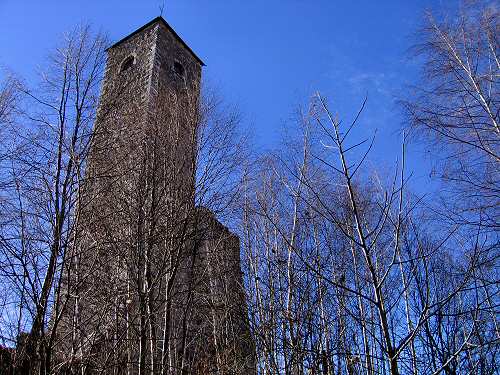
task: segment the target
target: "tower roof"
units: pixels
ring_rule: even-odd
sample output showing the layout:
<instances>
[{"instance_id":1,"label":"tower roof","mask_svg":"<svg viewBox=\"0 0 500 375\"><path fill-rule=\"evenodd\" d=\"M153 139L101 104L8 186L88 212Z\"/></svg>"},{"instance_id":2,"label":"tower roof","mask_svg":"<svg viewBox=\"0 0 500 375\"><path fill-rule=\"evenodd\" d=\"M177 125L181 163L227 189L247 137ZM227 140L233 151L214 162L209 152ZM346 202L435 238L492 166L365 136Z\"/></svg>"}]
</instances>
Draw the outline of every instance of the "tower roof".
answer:
<instances>
[{"instance_id":1,"label":"tower roof","mask_svg":"<svg viewBox=\"0 0 500 375\"><path fill-rule=\"evenodd\" d=\"M194 52L181 38L170 25L166 22L164 18L159 16L152 20L136 30L125 37L118 41L108 48L109 49L113 48L137 34L156 23L160 23L164 25L172 34L201 65L201 66L205 66L205 64Z\"/></svg>"}]
</instances>

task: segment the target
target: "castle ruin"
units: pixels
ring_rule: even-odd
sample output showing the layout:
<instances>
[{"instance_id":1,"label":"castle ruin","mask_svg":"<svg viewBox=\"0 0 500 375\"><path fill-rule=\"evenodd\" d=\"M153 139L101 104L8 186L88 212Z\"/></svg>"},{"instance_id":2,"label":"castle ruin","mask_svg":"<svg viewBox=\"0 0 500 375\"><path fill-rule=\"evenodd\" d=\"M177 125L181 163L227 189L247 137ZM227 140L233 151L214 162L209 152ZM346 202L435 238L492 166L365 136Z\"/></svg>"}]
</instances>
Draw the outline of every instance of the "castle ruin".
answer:
<instances>
[{"instance_id":1,"label":"castle ruin","mask_svg":"<svg viewBox=\"0 0 500 375\"><path fill-rule=\"evenodd\" d=\"M77 235L63 280L66 307L59 318L58 341L55 360L70 373L76 368L97 374L255 374L254 351L248 324L239 253L239 239L220 223L210 211L195 204L198 112L203 62L162 18L158 17L110 47L83 190L78 209Z\"/></svg>"}]
</instances>

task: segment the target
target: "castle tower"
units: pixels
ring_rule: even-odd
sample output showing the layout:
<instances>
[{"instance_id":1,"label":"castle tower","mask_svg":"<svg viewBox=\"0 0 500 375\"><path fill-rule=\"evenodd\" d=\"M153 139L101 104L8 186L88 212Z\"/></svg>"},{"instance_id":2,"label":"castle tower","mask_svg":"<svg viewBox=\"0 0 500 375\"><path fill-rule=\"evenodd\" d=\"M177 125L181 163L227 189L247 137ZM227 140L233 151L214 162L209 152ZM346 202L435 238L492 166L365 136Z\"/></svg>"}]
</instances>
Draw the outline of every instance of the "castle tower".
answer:
<instances>
[{"instance_id":1,"label":"castle tower","mask_svg":"<svg viewBox=\"0 0 500 375\"><path fill-rule=\"evenodd\" d=\"M100 141L106 142L111 137L124 140L124 131L129 137L127 141L140 143L150 140L168 137L164 145L168 154L168 166L171 180L170 185L177 194L180 187L185 191L193 188L196 151L196 130L200 89L201 70L204 64L166 22L163 18L158 17L108 48L108 58L97 123L95 130L97 141L91 156L97 158ZM106 165L110 158L106 155L106 160L92 165L101 166ZM129 157L135 157L134 152L129 152ZM111 150L107 146L103 152Z\"/></svg>"},{"instance_id":2,"label":"castle tower","mask_svg":"<svg viewBox=\"0 0 500 375\"><path fill-rule=\"evenodd\" d=\"M247 323L239 255L239 241L207 210L194 206L198 115L201 72L204 64L163 19L158 17L110 47L104 80L82 194L78 209L78 228L74 248L63 280L66 308L60 318L57 341L58 362L67 370L85 367L90 373L119 374L153 373L164 374L255 374L252 344Z\"/></svg>"}]
</instances>

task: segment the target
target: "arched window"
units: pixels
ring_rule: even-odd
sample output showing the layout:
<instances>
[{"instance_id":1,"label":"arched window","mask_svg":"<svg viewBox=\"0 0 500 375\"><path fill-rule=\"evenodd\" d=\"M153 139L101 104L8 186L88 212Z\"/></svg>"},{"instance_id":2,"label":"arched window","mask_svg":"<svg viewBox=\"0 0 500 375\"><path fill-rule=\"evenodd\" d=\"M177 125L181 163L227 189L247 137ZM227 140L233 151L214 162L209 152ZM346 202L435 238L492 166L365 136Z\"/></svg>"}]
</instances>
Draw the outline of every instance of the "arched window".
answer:
<instances>
[{"instance_id":1,"label":"arched window","mask_svg":"<svg viewBox=\"0 0 500 375\"><path fill-rule=\"evenodd\" d=\"M132 68L135 63L135 57L133 56L128 56L123 62L121 66L120 72L123 72L131 68Z\"/></svg>"},{"instance_id":2,"label":"arched window","mask_svg":"<svg viewBox=\"0 0 500 375\"><path fill-rule=\"evenodd\" d=\"M179 76L182 77L184 77L185 74L185 70L183 66L180 62L176 61L175 60L173 67L174 72Z\"/></svg>"}]
</instances>

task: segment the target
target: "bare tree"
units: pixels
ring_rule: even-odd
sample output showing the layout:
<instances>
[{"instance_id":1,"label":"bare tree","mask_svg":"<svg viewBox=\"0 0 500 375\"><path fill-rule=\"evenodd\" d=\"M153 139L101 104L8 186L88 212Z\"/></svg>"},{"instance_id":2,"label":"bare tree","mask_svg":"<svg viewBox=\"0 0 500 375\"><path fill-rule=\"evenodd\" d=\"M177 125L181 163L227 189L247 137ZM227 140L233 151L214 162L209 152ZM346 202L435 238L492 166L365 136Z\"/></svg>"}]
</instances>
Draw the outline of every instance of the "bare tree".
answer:
<instances>
[{"instance_id":1,"label":"bare tree","mask_svg":"<svg viewBox=\"0 0 500 375\"><path fill-rule=\"evenodd\" d=\"M429 212L433 212L435 227L453 232L451 243L456 247L446 262L453 262L458 272L470 272L470 292L460 297L460 304L452 303L449 310L442 314L436 324L427 323L423 335L433 363L441 361L443 370L447 373L452 373L463 366L471 371L490 372L498 351L492 343L499 338L496 319L492 314L499 274L494 271L498 252L499 180L500 133L498 125L499 107L498 91L499 63L498 40L499 16L496 4L479 1L464 3L457 12L438 17L429 13L414 50L423 62L422 81L414 89L414 95L403 102L413 134L420 136L432 146L437 171L442 183L440 199L429 203ZM482 343L484 349L473 351L450 339L450 334L455 330L456 337L467 337L465 330L473 323L477 330L470 330L469 347ZM455 263L457 254L470 260L472 266L465 268ZM438 267L435 272L446 286L452 284L445 272ZM461 362L455 353L466 350L469 356ZM465 319L464 306L468 306L470 316ZM486 304L479 309L478 301L482 301Z\"/></svg>"},{"instance_id":2,"label":"bare tree","mask_svg":"<svg viewBox=\"0 0 500 375\"><path fill-rule=\"evenodd\" d=\"M428 13L425 25L419 36L420 41L415 47L415 53L423 60L423 82L416 87L414 96L403 102L411 124L415 131L433 143L438 172L444 183L444 187L453 197L447 200L449 219L458 223L475 224L494 231L498 228L500 140L499 115L499 75L500 67L498 33L499 27L499 14L496 5L485 2L474 2L465 6L456 14L450 14L439 19Z\"/></svg>"},{"instance_id":3,"label":"bare tree","mask_svg":"<svg viewBox=\"0 0 500 375\"><path fill-rule=\"evenodd\" d=\"M2 160L2 175L8 177L9 185L4 191L5 204L2 208L0 255L2 262L2 284L13 292L9 296L9 311L2 315L2 327L14 327L7 338L9 345L17 344L18 359L34 372L49 373L51 368L51 356L55 336L47 331L50 317L54 317L51 324L57 326L58 317L64 307L60 302L60 291L61 274L73 239L76 219L75 212L83 169L85 165L92 125L95 114L99 84L104 66L106 40L102 35L93 35L88 27L82 27L67 35L64 44L50 56L46 72L42 75L40 87L35 90L24 85L18 85L19 101L17 108L16 126L9 127L5 134L10 143L8 157ZM23 332L27 332L26 338L19 342Z\"/></svg>"},{"instance_id":4,"label":"bare tree","mask_svg":"<svg viewBox=\"0 0 500 375\"><path fill-rule=\"evenodd\" d=\"M258 362L261 373L303 374L308 372L321 374L432 373L470 369L476 361L483 361L485 371L491 371L494 362L495 320L486 296L494 293L491 287L478 287L474 272L492 272L477 251L476 240L458 242L457 228L432 229L436 224L424 217L425 206L411 194L404 172L404 146L399 171L386 183L374 172L364 170L363 163L371 147L369 140L360 142L350 141L349 132L357 124L359 116L348 126L344 125L331 113L325 99L318 95L314 99L310 111L300 118L300 142L287 142L287 151L265 159L255 183L249 180L247 184L243 226L251 320L257 343ZM488 331L479 329L479 321L487 321ZM368 148L360 153L359 147L366 143Z\"/></svg>"},{"instance_id":5,"label":"bare tree","mask_svg":"<svg viewBox=\"0 0 500 375\"><path fill-rule=\"evenodd\" d=\"M15 81L13 77L7 77L2 83L0 87L0 124L6 124L11 117L15 102L16 96Z\"/></svg>"}]
</instances>

